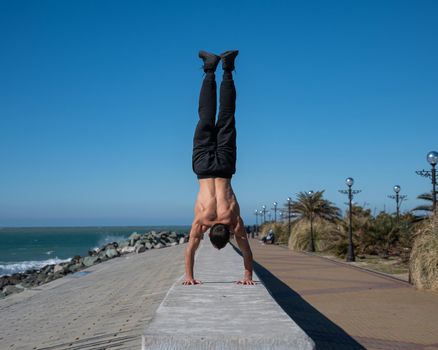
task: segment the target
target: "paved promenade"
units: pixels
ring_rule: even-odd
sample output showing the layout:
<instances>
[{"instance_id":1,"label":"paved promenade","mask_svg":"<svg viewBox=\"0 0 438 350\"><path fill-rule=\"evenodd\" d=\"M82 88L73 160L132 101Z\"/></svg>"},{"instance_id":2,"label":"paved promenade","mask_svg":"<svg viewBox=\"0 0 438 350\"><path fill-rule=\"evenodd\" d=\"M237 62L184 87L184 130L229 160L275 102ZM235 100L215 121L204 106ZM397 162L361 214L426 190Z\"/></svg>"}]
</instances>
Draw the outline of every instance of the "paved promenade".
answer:
<instances>
[{"instance_id":1,"label":"paved promenade","mask_svg":"<svg viewBox=\"0 0 438 350\"><path fill-rule=\"evenodd\" d=\"M339 349L352 350L359 349L388 350L427 350L438 349L438 293L418 291L406 283L348 266L319 257L295 252L279 246L264 245L252 238L250 242L256 262L254 269L267 286L274 298L304 331L315 341L317 349Z\"/></svg>"},{"instance_id":2,"label":"paved promenade","mask_svg":"<svg viewBox=\"0 0 438 350\"><path fill-rule=\"evenodd\" d=\"M18 349L23 350L92 350L129 350L141 348L141 338L146 324L151 320L157 308L176 279L180 278L184 271L183 256L185 244L161 249L147 251L141 254L130 254L98 264L74 274L55 280L49 283L0 300L0 350Z\"/></svg>"}]
</instances>

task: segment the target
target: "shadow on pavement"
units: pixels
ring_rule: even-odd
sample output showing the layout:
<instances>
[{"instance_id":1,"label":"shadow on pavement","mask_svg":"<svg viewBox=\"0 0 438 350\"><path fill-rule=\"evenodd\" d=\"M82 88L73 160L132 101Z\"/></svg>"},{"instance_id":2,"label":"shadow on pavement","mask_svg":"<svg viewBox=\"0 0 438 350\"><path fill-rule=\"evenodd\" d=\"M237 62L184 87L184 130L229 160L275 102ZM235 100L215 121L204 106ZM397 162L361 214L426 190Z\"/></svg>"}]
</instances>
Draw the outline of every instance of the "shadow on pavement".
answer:
<instances>
[{"instance_id":1,"label":"shadow on pavement","mask_svg":"<svg viewBox=\"0 0 438 350\"><path fill-rule=\"evenodd\" d=\"M347 350L362 350L367 348L364 347L342 329L322 314L316 309L304 300L301 296L275 276L268 270L261 265L254 261L254 271L268 290L274 299L282 308L312 339L315 343L318 350L326 349ZM231 246L241 255L240 250L233 245Z\"/></svg>"}]
</instances>

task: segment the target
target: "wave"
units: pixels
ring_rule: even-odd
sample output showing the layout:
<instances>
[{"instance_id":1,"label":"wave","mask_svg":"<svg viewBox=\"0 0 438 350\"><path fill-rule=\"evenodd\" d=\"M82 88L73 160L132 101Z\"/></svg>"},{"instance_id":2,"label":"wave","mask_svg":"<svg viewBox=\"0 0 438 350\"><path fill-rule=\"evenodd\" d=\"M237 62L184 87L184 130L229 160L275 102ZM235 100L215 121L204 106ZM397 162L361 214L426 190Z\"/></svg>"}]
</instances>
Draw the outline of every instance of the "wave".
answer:
<instances>
[{"instance_id":1,"label":"wave","mask_svg":"<svg viewBox=\"0 0 438 350\"><path fill-rule=\"evenodd\" d=\"M51 259L36 261L32 261L12 262L1 264L0 262L0 276L7 275L15 273L23 272L29 269L39 269L45 266L45 265L56 264L63 262L67 262L71 260L71 258L65 259L60 259L56 257Z\"/></svg>"},{"instance_id":2,"label":"wave","mask_svg":"<svg viewBox=\"0 0 438 350\"><path fill-rule=\"evenodd\" d=\"M129 235L110 235L112 234L104 236L105 237L100 238L97 244L92 250L96 250L99 248L100 248L108 243L115 242L120 242L127 239Z\"/></svg>"}]
</instances>

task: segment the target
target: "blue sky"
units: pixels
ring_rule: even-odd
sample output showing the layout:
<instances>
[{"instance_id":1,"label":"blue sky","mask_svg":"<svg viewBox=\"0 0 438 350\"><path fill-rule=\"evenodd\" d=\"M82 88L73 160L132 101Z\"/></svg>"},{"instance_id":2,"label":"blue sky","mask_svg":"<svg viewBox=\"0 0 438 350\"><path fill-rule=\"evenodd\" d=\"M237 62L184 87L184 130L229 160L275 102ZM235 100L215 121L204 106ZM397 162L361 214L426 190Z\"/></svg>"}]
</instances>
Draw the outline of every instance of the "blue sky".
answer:
<instances>
[{"instance_id":1,"label":"blue sky","mask_svg":"<svg viewBox=\"0 0 438 350\"><path fill-rule=\"evenodd\" d=\"M349 175L356 179L355 188L362 190L356 201L371 208L394 210L394 204L387 196L398 183L408 198L401 208L407 210L420 203L415 196L430 189L430 181L416 175L415 170L428 167L426 153L437 149L438 109L438 3L433 1L197 1L0 1L0 165L0 225L93 225L190 224L197 191L197 180L191 169L191 152L193 131L197 121L197 102L202 76L197 51L203 49L218 53L237 47L241 52L236 62L238 162L233 184L245 221L255 222L253 210L305 190L325 190L328 198L344 209L345 198L336 191L345 187L344 180Z\"/></svg>"}]
</instances>

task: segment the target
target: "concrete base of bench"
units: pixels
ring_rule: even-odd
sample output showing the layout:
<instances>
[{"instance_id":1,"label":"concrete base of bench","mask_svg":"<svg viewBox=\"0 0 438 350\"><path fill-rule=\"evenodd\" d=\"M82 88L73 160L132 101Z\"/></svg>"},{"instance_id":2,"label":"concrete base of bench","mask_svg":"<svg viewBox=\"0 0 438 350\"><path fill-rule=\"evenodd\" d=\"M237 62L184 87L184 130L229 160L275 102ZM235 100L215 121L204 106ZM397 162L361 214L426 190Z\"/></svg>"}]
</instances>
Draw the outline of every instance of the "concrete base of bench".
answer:
<instances>
[{"instance_id":1,"label":"concrete base of bench","mask_svg":"<svg viewBox=\"0 0 438 350\"><path fill-rule=\"evenodd\" d=\"M204 284L187 286L181 284L184 276L174 284L159 307L154 317L146 328L142 341L142 350L215 349L261 349L266 350L273 349L315 349L314 343L300 327L288 316L274 300L255 274L256 286L237 285L235 282L243 277L243 259L229 244L222 250L214 249L206 235L197 252L195 263L195 278L201 280Z\"/></svg>"}]
</instances>

